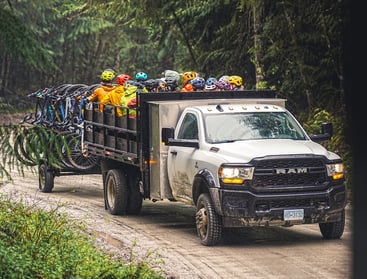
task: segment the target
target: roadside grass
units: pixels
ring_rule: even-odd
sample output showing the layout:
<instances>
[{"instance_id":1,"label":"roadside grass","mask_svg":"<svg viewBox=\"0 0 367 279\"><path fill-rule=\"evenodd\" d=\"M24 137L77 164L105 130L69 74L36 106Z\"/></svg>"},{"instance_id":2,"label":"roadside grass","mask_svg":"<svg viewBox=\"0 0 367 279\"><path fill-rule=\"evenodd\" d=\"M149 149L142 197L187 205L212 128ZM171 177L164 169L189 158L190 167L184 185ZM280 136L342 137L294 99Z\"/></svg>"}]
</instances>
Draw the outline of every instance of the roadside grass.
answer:
<instances>
[{"instance_id":1,"label":"roadside grass","mask_svg":"<svg viewBox=\"0 0 367 279\"><path fill-rule=\"evenodd\" d=\"M68 218L66 213L60 213L57 207L50 210L46 210L14 200L5 195L0 195L0 278L49 278L106 278L110 279L119 278L147 278L152 279L164 278L159 268L151 267L153 259L148 256L143 260L136 260L131 251L130 259L123 261L105 253L96 247L93 243L93 237L85 232L85 226Z\"/></svg>"}]
</instances>

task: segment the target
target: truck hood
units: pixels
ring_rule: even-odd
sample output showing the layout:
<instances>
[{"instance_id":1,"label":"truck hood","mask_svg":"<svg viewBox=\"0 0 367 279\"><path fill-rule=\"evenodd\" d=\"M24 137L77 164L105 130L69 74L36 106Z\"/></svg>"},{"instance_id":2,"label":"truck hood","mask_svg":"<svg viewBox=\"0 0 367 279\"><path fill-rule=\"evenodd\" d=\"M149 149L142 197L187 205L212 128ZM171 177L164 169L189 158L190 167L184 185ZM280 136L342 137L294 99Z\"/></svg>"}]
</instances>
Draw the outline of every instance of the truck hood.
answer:
<instances>
[{"instance_id":1,"label":"truck hood","mask_svg":"<svg viewBox=\"0 0 367 279\"><path fill-rule=\"evenodd\" d=\"M218 153L223 159L223 157L230 162L249 162L252 158L276 155L293 155L308 154L325 156L330 159L335 159L340 158L335 154L328 151L321 145L310 140L304 140L274 139L269 140L262 140L240 141L230 143L216 144L215 147L219 148Z\"/></svg>"}]
</instances>

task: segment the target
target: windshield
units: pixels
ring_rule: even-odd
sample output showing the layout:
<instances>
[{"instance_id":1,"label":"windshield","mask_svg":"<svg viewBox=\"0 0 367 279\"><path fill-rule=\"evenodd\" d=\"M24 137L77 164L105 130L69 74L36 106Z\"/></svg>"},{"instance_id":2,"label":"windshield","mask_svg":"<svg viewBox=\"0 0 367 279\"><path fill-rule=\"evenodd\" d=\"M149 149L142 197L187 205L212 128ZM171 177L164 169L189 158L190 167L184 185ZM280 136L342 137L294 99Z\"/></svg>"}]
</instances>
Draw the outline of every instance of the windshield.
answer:
<instances>
[{"instance_id":1,"label":"windshield","mask_svg":"<svg viewBox=\"0 0 367 279\"><path fill-rule=\"evenodd\" d=\"M216 143L237 141L242 140L273 139L283 139L304 140L306 137L302 130L293 118L285 112L251 112L247 113L239 113L219 114L207 115L205 120L206 126L206 135L208 143Z\"/></svg>"}]
</instances>

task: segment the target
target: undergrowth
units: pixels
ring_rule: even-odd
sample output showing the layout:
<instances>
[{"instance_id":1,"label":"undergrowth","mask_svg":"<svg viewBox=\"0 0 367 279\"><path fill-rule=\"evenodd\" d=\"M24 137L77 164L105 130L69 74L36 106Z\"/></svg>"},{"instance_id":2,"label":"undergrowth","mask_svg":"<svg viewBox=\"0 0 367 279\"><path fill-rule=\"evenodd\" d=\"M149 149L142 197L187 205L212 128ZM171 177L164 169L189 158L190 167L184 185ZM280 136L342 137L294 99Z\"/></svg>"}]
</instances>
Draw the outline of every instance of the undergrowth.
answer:
<instances>
[{"instance_id":1,"label":"undergrowth","mask_svg":"<svg viewBox=\"0 0 367 279\"><path fill-rule=\"evenodd\" d=\"M111 279L118 278L163 278L159 269L151 268L149 254L146 259L136 261L132 253L128 262L124 262L104 253L93 244L92 236L86 233L84 229L85 225L76 222L68 218L66 213L60 213L57 207L50 210L45 210L38 207L15 201L4 195L0 195L0 278L49 278L107 278Z\"/></svg>"}]
</instances>

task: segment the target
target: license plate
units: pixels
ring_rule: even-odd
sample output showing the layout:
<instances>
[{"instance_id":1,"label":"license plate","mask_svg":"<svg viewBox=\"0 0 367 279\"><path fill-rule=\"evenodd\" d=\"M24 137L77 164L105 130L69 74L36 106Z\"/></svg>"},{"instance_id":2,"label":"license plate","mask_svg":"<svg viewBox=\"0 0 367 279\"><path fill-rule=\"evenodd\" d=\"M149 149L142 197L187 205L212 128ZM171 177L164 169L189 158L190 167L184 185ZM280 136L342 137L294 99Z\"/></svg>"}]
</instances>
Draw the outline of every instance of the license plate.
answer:
<instances>
[{"instance_id":1,"label":"license plate","mask_svg":"<svg viewBox=\"0 0 367 279\"><path fill-rule=\"evenodd\" d=\"M304 216L304 209L295 209L291 210L284 210L284 219L285 221L292 220L303 220Z\"/></svg>"}]
</instances>

